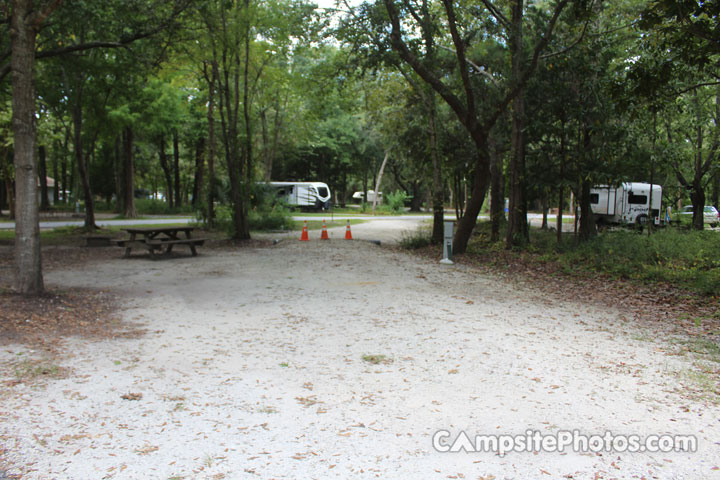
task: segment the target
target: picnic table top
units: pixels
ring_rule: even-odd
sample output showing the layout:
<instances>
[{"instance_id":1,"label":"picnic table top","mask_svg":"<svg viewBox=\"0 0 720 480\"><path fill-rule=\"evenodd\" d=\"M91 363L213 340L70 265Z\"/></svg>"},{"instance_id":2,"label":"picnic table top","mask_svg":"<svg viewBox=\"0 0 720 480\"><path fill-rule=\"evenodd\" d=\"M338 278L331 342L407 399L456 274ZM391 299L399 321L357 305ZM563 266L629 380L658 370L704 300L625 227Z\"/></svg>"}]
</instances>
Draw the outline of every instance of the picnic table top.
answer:
<instances>
[{"instance_id":1,"label":"picnic table top","mask_svg":"<svg viewBox=\"0 0 720 480\"><path fill-rule=\"evenodd\" d=\"M193 226L161 226L159 227L137 227L123 228L123 230L129 233L155 233L191 231L197 228Z\"/></svg>"}]
</instances>

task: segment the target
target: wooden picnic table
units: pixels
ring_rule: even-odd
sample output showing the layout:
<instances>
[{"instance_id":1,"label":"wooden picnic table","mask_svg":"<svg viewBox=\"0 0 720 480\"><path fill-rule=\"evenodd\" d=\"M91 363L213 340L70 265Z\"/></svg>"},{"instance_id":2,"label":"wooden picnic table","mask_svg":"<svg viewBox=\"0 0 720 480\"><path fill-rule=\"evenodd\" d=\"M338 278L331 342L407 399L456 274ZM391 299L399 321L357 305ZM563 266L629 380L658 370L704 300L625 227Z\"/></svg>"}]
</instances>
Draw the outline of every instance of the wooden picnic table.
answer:
<instances>
[{"instance_id":1,"label":"wooden picnic table","mask_svg":"<svg viewBox=\"0 0 720 480\"><path fill-rule=\"evenodd\" d=\"M196 246L200 246L204 244L205 239L201 238L192 238L192 233L196 227L188 226L167 226L165 227L146 227L128 228L122 229L130 234L130 238L117 241L118 246L125 247L124 257L129 257L133 248L143 248L147 250L152 258L157 258L156 252L169 256L172 250L175 245L185 245L189 246L193 256L197 256ZM184 232L184 237L179 236Z\"/></svg>"}]
</instances>

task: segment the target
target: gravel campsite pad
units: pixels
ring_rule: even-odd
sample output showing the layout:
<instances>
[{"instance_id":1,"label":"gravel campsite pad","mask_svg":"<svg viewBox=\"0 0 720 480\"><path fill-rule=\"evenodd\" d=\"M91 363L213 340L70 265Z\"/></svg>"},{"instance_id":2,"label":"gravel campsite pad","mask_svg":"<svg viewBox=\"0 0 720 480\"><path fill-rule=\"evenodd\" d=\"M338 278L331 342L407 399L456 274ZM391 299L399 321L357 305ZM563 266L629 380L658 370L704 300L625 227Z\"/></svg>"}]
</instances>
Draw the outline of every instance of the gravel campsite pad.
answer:
<instances>
[{"instance_id":1,"label":"gravel campsite pad","mask_svg":"<svg viewBox=\"0 0 720 480\"><path fill-rule=\"evenodd\" d=\"M712 391L703 396L696 357L677 354L677 345L650 326L634 324L622 311L543 296L543 286L525 287L461 266L447 266L362 241L299 242L287 239L272 247L201 251L200 256L154 261L142 257L105 259L84 267L48 272L45 282L53 288L95 288L111 291L124 300L123 320L142 335L101 338L67 337L60 355L44 360L43 352L23 343L0 346L3 388L0 398L0 478L49 479L289 478L498 479L720 478L720 413ZM521 435L530 430L547 434L576 429L583 434L696 435L699 449L693 453L562 452L442 453L433 448L433 434L445 429L448 442L459 435Z\"/></svg>"}]
</instances>

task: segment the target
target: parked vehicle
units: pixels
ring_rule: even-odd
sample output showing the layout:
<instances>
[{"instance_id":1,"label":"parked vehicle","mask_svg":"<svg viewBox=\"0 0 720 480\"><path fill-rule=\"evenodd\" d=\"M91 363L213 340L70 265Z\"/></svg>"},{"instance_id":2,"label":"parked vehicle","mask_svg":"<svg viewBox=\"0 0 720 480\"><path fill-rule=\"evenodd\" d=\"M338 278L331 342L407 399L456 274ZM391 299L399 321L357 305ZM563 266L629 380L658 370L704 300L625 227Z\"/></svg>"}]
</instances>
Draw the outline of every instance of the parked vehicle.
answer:
<instances>
[{"instance_id":1,"label":"parked vehicle","mask_svg":"<svg viewBox=\"0 0 720 480\"><path fill-rule=\"evenodd\" d=\"M650 184L638 182L626 182L616 186L597 186L591 189L591 208L596 217L596 221L599 225L604 224L628 224L643 226L651 219L655 225L659 225L662 196L662 186L652 184L652 194L650 194Z\"/></svg>"},{"instance_id":2,"label":"parked vehicle","mask_svg":"<svg viewBox=\"0 0 720 480\"><path fill-rule=\"evenodd\" d=\"M353 200L358 201L359 204L365 201L364 196L365 198L365 192L360 191L356 191L352 196ZM376 194L374 190L367 190L367 202L370 203L374 201L376 197ZM382 205L383 201L383 193L378 191L377 196L377 203Z\"/></svg>"},{"instance_id":3,"label":"parked vehicle","mask_svg":"<svg viewBox=\"0 0 720 480\"><path fill-rule=\"evenodd\" d=\"M269 182L265 184L272 188L276 189L278 199L283 199L290 207L297 207L305 209L324 210L331 208L331 195L329 187L325 183L319 182Z\"/></svg>"},{"instance_id":4,"label":"parked vehicle","mask_svg":"<svg viewBox=\"0 0 720 480\"><path fill-rule=\"evenodd\" d=\"M720 224L720 215L715 207L710 205L706 205L703 210L704 223L709 225L714 228ZM683 224L688 224L692 223L693 212L694 210L692 204L684 207L674 216L673 221Z\"/></svg>"}]
</instances>

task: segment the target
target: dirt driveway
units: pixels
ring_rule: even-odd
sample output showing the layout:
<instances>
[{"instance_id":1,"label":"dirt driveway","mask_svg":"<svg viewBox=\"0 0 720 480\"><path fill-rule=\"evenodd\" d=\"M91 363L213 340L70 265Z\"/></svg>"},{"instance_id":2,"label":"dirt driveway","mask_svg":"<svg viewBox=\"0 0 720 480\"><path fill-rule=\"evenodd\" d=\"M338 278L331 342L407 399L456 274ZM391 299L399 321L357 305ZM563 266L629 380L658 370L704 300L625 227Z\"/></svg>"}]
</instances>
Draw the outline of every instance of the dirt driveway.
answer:
<instances>
[{"instance_id":1,"label":"dirt driveway","mask_svg":"<svg viewBox=\"0 0 720 480\"><path fill-rule=\"evenodd\" d=\"M693 357L673 355L674 346L647 327L634 326L618 311L547 299L540 289L521 288L460 266L443 266L366 242L285 240L273 247L226 251L205 250L199 257L154 262L146 259L112 260L73 270L48 273L48 285L109 287L127 297L126 320L146 326L148 333L140 338L93 342L71 338L60 366L71 374L39 384L7 383L18 356L36 355L20 345L0 348L3 382L10 385L0 396L0 440L5 452L5 475L23 473L27 479L221 479L325 479L329 478L438 479L595 479L622 478L699 479L720 478L720 412L718 406L687 398L685 387L693 370ZM433 448L433 436L447 446L462 435L524 435L529 430L547 434L577 429L580 434L695 435L699 451L692 453L551 452L443 453Z\"/></svg>"}]
</instances>

